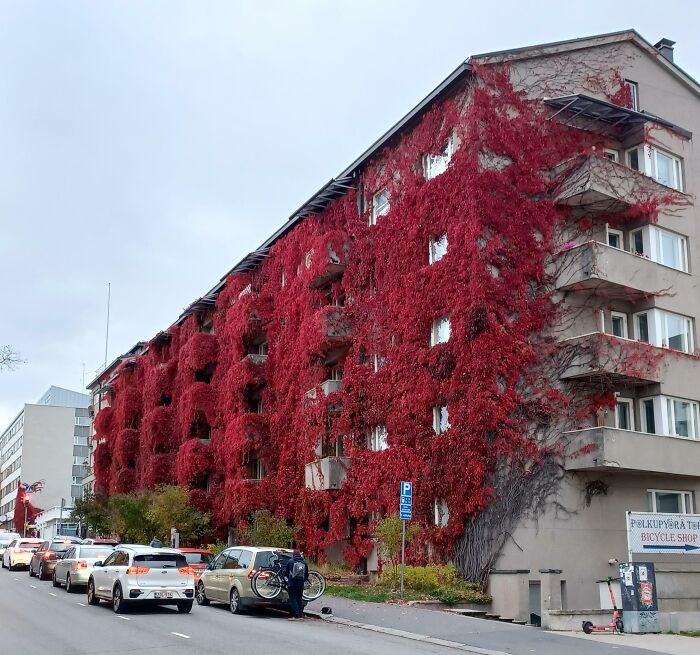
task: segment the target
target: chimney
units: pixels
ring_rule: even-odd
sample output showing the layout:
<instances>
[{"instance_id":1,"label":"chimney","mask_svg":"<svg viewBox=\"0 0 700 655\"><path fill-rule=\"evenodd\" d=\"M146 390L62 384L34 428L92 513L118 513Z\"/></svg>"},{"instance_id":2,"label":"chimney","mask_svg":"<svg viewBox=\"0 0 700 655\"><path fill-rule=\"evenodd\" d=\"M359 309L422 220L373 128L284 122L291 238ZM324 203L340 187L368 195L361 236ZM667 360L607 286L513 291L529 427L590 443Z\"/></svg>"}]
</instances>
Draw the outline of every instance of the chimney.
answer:
<instances>
[{"instance_id":1,"label":"chimney","mask_svg":"<svg viewBox=\"0 0 700 655\"><path fill-rule=\"evenodd\" d=\"M675 61L674 60L674 51L673 46L677 43L667 38L663 38L654 45L654 46L664 58L671 62Z\"/></svg>"}]
</instances>

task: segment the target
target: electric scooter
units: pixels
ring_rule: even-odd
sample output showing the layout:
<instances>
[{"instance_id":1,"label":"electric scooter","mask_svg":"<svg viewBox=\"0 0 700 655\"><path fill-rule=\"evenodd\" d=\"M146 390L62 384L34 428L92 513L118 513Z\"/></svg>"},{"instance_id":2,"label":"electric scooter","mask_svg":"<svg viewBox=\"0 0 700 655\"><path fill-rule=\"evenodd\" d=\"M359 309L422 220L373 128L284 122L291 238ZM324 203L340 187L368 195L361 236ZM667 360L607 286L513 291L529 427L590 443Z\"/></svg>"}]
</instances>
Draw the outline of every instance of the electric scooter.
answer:
<instances>
[{"instance_id":1,"label":"electric scooter","mask_svg":"<svg viewBox=\"0 0 700 655\"><path fill-rule=\"evenodd\" d=\"M616 603L613 591L610 583L620 579L618 578L607 577L606 579L596 581L597 583L606 582L611 599L614 612L610 624L606 625L598 626L589 621L582 622L582 628L585 634L600 633L624 633L624 627L622 617L622 609L618 609Z\"/></svg>"}]
</instances>

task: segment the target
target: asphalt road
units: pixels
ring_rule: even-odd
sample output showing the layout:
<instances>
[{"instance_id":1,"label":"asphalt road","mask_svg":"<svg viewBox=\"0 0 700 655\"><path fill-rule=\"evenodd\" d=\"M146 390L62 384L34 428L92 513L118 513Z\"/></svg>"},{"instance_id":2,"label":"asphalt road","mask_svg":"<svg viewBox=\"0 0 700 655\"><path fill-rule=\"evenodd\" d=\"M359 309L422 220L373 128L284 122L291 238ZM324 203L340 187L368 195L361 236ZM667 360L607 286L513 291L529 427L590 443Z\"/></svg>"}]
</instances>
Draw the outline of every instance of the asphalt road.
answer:
<instances>
[{"instance_id":1,"label":"asphalt road","mask_svg":"<svg viewBox=\"0 0 700 655\"><path fill-rule=\"evenodd\" d=\"M258 655L295 653L332 655L341 651L344 655L404 655L408 653L421 655L459 652L441 646L422 644L395 637L309 619L299 622L290 622L281 614L269 611L237 616L232 615L225 606L194 607L190 615L181 615L169 607L134 609L124 616L117 615L104 603L97 607L87 606L84 594L69 594L63 589L54 589L50 582L40 582L25 571L13 572L3 568L0 572L0 653L65 655L100 654L159 655L165 653L172 655L248 653Z\"/></svg>"}]
</instances>

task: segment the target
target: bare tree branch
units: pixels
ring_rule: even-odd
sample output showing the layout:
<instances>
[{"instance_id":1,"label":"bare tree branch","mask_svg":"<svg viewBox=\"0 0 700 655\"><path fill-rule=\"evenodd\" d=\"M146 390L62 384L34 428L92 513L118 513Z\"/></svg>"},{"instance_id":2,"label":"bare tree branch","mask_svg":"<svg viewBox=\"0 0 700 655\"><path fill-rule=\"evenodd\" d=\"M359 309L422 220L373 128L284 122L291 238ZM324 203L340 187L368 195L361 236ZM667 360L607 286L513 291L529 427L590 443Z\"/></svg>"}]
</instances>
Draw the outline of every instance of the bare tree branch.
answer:
<instances>
[{"instance_id":1,"label":"bare tree branch","mask_svg":"<svg viewBox=\"0 0 700 655\"><path fill-rule=\"evenodd\" d=\"M10 345L2 345L0 348L0 372L14 370L21 364L25 362L21 357L18 352L13 349Z\"/></svg>"}]
</instances>

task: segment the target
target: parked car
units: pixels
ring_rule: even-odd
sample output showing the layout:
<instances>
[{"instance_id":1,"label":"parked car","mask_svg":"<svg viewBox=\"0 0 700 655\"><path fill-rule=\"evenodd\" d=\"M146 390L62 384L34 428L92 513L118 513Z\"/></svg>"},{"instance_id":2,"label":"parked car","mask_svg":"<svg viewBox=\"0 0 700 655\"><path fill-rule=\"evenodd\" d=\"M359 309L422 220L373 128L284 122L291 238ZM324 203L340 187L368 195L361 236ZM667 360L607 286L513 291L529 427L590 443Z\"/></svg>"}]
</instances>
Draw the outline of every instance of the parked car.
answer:
<instances>
[{"instance_id":1,"label":"parked car","mask_svg":"<svg viewBox=\"0 0 700 655\"><path fill-rule=\"evenodd\" d=\"M199 580L202 573L211 562L213 561L214 557L213 553L205 549L187 548L180 548L179 550L184 554L189 566L193 569L194 573L195 585Z\"/></svg>"},{"instance_id":2,"label":"parked car","mask_svg":"<svg viewBox=\"0 0 700 655\"><path fill-rule=\"evenodd\" d=\"M97 605L103 600L109 601L115 613L122 613L132 604L150 603L155 604L176 605L180 613L188 613L192 609L194 594L194 583L193 572L187 563L185 556L177 550L169 548L155 548L139 545L120 545L103 561L96 561L88 581L87 592L88 605Z\"/></svg>"},{"instance_id":3,"label":"parked car","mask_svg":"<svg viewBox=\"0 0 700 655\"><path fill-rule=\"evenodd\" d=\"M82 544L87 545L95 545L110 546L114 547L119 545L120 543L117 539L105 538L97 537L99 538L87 538L82 541Z\"/></svg>"},{"instance_id":4,"label":"parked car","mask_svg":"<svg viewBox=\"0 0 700 655\"><path fill-rule=\"evenodd\" d=\"M242 546L236 546L223 551L210 563L202 574L196 589L196 599L199 605L207 605L211 602L228 603L231 613L238 614L252 607L268 607L289 608L287 592L283 590L275 600L266 600L259 597L252 591L251 580L259 568L268 568L277 565L283 568L293 552L287 550Z\"/></svg>"},{"instance_id":5,"label":"parked car","mask_svg":"<svg viewBox=\"0 0 700 655\"><path fill-rule=\"evenodd\" d=\"M21 535L15 532L6 532L2 531L4 532L0 532L0 559L1 561L7 547L14 541L18 539L21 539Z\"/></svg>"},{"instance_id":6,"label":"parked car","mask_svg":"<svg viewBox=\"0 0 700 655\"><path fill-rule=\"evenodd\" d=\"M42 580L49 580L52 576L53 570L57 562L72 544L76 543L80 543L81 539L72 537L56 537L51 540L41 542L40 546L32 555L29 565L29 574L32 578L35 574Z\"/></svg>"},{"instance_id":7,"label":"parked car","mask_svg":"<svg viewBox=\"0 0 700 655\"><path fill-rule=\"evenodd\" d=\"M78 588L86 586L96 561L104 561L114 550L112 546L76 544L69 547L65 552L62 558L57 561L54 568L52 580L54 587L65 586L67 593L78 591Z\"/></svg>"},{"instance_id":8,"label":"parked car","mask_svg":"<svg viewBox=\"0 0 700 655\"><path fill-rule=\"evenodd\" d=\"M14 541L9 544L3 555L2 566L8 568L11 572L21 567L28 567L34 552L43 541L37 538L23 538Z\"/></svg>"}]
</instances>

